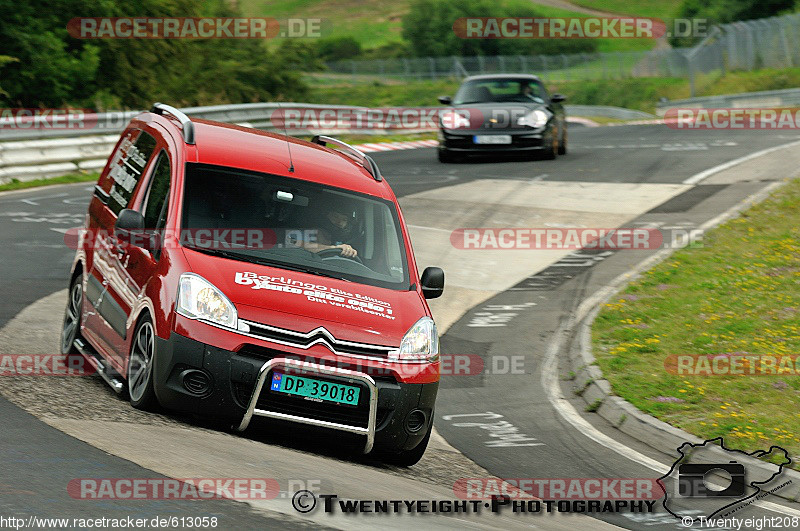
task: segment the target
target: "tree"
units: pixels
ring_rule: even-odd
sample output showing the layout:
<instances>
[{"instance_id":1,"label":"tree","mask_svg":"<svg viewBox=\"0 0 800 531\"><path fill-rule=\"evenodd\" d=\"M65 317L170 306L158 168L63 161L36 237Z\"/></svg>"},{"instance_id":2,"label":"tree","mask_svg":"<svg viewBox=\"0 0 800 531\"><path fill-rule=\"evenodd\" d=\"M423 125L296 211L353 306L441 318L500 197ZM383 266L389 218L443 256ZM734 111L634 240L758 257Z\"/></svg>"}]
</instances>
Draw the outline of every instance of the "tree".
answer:
<instances>
[{"instance_id":1,"label":"tree","mask_svg":"<svg viewBox=\"0 0 800 531\"><path fill-rule=\"evenodd\" d=\"M553 54L594 52L597 48L596 41L589 39L465 39L458 36L453 29L454 22L459 18L494 17L542 17L534 8L523 4L508 4L502 0L473 0L466 2L459 0L415 0L412 4L409 12L402 20L402 36L407 40L416 56L440 56L459 55L463 56L486 55Z\"/></svg>"},{"instance_id":2,"label":"tree","mask_svg":"<svg viewBox=\"0 0 800 531\"><path fill-rule=\"evenodd\" d=\"M27 0L23 2L0 0L0 51L19 60L3 67L3 92L0 101L10 106L33 107L87 106L101 110L109 108L146 108L157 100L183 105L261 101L277 98L293 99L304 94L306 90L299 73L289 68L280 55L270 53L261 41L245 39L173 40L165 39L108 39L86 40L71 37L66 30L67 22L74 17L132 17L239 16L238 11L226 0L129 0L125 2L110 0Z\"/></svg>"},{"instance_id":3,"label":"tree","mask_svg":"<svg viewBox=\"0 0 800 531\"><path fill-rule=\"evenodd\" d=\"M677 18L684 19L705 19L709 28L716 24L724 24L737 21L766 18L790 12L795 8L795 0L684 0L677 14ZM676 47L684 47L696 44L699 38L685 37L672 37L669 42Z\"/></svg>"}]
</instances>

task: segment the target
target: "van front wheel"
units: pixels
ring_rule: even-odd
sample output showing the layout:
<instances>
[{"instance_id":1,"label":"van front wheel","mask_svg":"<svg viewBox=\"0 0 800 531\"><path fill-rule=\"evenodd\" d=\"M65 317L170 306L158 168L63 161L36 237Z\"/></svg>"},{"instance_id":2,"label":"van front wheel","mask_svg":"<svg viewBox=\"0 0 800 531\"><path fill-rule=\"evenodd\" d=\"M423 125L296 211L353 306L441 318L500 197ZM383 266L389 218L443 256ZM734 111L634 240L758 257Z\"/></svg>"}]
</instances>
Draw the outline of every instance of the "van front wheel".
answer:
<instances>
[{"instance_id":1,"label":"van front wheel","mask_svg":"<svg viewBox=\"0 0 800 531\"><path fill-rule=\"evenodd\" d=\"M156 409L158 404L154 389L154 377L153 366L155 354L155 333L151 319L147 315L137 326L132 345L128 364L127 375L128 391L131 405L138 410L152 411Z\"/></svg>"}]
</instances>

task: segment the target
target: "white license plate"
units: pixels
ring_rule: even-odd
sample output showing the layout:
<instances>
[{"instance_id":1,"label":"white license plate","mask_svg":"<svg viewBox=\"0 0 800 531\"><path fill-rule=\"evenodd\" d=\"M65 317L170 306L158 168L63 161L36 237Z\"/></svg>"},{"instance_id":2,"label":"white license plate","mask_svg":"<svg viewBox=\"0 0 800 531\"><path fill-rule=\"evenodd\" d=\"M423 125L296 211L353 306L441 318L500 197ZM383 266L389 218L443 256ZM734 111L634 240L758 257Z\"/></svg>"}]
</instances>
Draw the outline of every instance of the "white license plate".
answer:
<instances>
[{"instance_id":1,"label":"white license plate","mask_svg":"<svg viewBox=\"0 0 800 531\"><path fill-rule=\"evenodd\" d=\"M512 139L510 135L475 135L473 139L475 144L512 144Z\"/></svg>"}]
</instances>

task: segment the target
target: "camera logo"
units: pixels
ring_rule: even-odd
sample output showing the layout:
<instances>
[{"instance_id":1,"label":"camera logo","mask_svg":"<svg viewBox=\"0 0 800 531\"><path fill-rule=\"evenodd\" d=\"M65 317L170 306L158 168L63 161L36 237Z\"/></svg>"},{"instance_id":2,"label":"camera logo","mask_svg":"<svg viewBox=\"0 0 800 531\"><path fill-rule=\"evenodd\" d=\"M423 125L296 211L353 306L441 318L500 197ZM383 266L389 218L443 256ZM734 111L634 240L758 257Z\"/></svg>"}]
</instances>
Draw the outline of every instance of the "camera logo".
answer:
<instances>
[{"instance_id":1,"label":"camera logo","mask_svg":"<svg viewBox=\"0 0 800 531\"><path fill-rule=\"evenodd\" d=\"M678 469L679 475L678 480L679 494L684 497L700 498L705 497L740 497L744 495L746 489L745 476L745 466L735 461L731 461L726 464L681 464ZM728 486L720 490L713 487L715 476L719 477L724 484L726 474L731 479Z\"/></svg>"},{"instance_id":2,"label":"camera logo","mask_svg":"<svg viewBox=\"0 0 800 531\"><path fill-rule=\"evenodd\" d=\"M790 485L793 481L783 476L784 468L792 463L787 450L775 445L749 452L726 447L721 436L698 443L684 442L677 449L677 457L667 473L657 480L664 494L662 503L665 510L678 519L692 520L701 515L706 518L722 517L738 510L743 509L757 500L765 498Z\"/></svg>"}]
</instances>

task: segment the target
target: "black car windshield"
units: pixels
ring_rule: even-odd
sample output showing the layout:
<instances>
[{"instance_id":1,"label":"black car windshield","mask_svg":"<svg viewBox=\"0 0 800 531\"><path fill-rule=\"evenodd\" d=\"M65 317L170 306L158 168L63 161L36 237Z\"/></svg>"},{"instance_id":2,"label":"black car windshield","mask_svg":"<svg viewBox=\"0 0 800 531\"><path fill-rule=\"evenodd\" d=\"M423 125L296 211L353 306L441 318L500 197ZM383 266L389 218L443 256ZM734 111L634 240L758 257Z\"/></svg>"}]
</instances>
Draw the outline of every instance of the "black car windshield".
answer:
<instances>
[{"instance_id":1,"label":"black car windshield","mask_svg":"<svg viewBox=\"0 0 800 531\"><path fill-rule=\"evenodd\" d=\"M493 78L489 79L479 79L468 81L461 85L454 98L453 103L457 105L479 103L501 103L505 102L528 103L545 103L547 94L542 84L535 80L527 78Z\"/></svg>"},{"instance_id":2,"label":"black car windshield","mask_svg":"<svg viewBox=\"0 0 800 531\"><path fill-rule=\"evenodd\" d=\"M398 290L410 289L406 254L396 209L393 203L379 198L302 180L211 165L187 163L184 191L181 239L184 246L203 252L228 258Z\"/></svg>"}]
</instances>

